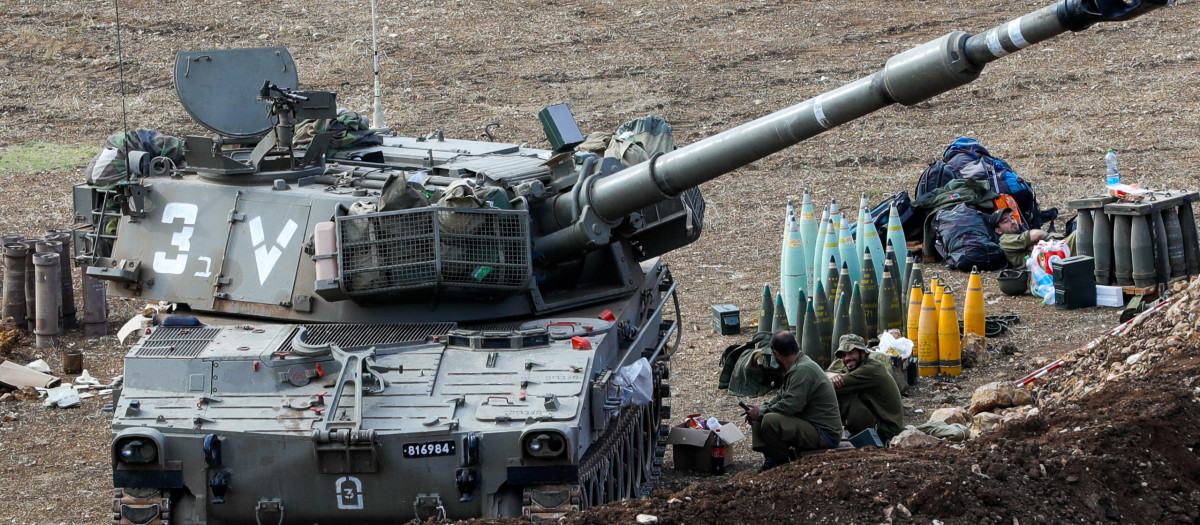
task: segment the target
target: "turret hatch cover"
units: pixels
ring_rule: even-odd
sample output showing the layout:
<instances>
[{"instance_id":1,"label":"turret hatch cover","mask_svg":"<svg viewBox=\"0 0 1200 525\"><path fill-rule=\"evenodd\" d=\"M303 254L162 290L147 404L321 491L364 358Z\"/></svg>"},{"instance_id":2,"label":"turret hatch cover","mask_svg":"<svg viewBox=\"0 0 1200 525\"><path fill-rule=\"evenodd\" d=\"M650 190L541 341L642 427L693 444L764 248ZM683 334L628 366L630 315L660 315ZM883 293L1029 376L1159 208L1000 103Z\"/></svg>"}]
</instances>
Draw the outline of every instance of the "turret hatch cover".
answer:
<instances>
[{"instance_id":1,"label":"turret hatch cover","mask_svg":"<svg viewBox=\"0 0 1200 525\"><path fill-rule=\"evenodd\" d=\"M174 76L176 91L182 105L196 122L222 136L236 138L257 138L266 134L273 125L268 117L267 102L256 100L265 79L281 87L294 89L298 88L298 77L294 61L285 47L274 47L180 52L176 58Z\"/></svg>"}]
</instances>

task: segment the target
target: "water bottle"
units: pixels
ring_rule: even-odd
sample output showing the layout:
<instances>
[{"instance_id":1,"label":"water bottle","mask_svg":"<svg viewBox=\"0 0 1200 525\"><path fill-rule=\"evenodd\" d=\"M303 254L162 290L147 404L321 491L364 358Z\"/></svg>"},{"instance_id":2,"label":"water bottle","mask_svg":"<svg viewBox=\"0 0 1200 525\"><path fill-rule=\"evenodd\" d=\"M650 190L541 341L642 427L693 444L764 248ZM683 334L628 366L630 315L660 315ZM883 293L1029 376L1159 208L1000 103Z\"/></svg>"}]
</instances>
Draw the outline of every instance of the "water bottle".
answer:
<instances>
[{"instance_id":1,"label":"water bottle","mask_svg":"<svg viewBox=\"0 0 1200 525\"><path fill-rule=\"evenodd\" d=\"M1117 157L1115 152L1110 148L1104 158L1106 166L1106 186L1110 188L1119 184L1120 184L1120 177L1117 164Z\"/></svg>"},{"instance_id":2,"label":"water bottle","mask_svg":"<svg viewBox=\"0 0 1200 525\"><path fill-rule=\"evenodd\" d=\"M1034 295L1043 298L1044 303L1049 305L1054 304L1055 298L1055 292L1053 282L1053 277L1049 274L1032 258L1026 257L1026 266L1030 273L1031 291Z\"/></svg>"}]
</instances>

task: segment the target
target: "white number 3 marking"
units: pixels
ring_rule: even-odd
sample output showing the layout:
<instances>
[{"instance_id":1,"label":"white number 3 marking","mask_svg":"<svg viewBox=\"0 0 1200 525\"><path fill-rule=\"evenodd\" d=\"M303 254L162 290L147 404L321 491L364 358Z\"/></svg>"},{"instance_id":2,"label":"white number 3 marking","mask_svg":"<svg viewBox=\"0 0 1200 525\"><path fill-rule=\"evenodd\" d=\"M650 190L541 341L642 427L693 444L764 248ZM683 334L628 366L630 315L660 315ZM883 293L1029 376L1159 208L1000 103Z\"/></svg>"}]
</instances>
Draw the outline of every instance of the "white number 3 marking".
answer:
<instances>
[{"instance_id":1,"label":"white number 3 marking","mask_svg":"<svg viewBox=\"0 0 1200 525\"><path fill-rule=\"evenodd\" d=\"M166 251L158 251L154 253L153 270L158 273L171 274L182 274L188 262L188 252L190 248L190 238L195 231L191 225L195 224L198 212L198 206L190 203L168 203L164 209L161 222L165 224L171 224L177 219L182 219L184 226L178 231L173 232L171 238L171 244L177 248L179 254L172 258L167 258Z\"/></svg>"}]
</instances>

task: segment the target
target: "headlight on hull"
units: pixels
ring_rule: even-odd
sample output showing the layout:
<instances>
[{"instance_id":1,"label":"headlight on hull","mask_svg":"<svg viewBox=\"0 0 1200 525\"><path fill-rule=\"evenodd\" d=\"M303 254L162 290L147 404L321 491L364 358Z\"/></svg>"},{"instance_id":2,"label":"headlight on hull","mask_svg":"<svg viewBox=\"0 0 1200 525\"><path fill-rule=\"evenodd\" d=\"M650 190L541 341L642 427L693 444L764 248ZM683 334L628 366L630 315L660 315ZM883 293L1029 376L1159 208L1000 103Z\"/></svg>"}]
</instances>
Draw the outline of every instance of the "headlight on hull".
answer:
<instances>
[{"instance_id":1,"label":"headlight on hull","mask_svg":"<svg viewBox=\"0 0 1200 525\"><path fill-rule=\"evenodd\" d=\"M562 434L556 431L538 431L527 433L523 440L523 450L526 455L534 458L543 459L551 459L563 456L567 450L567 440Z\"/></svg>"},{"instance_id":2,"label":"headlight on hull","mask_svg":"<svg viewBox=\"0 0 1200 525\"><path fill-rule=\"evenodd\" d=\"M126 463L139 464L144 464L153 462L157 460L158 454L157 444L150 439L133 437L120 440L114 448L116 449L119 461Z\"/></svg>"},{"instance_id":3,"label":"headlight on hull","mask_svg":"<svg viewBox=\"0 0 1200 525\"><path fill-rule=\"evenodd\" d=\"M165 439L159 431L150 428L138 427L124 429L114 438L111 444L111 455L114 468L126 468L143 469L163 466L166 454L165 445Z\"/></svg>"}]
</instances>

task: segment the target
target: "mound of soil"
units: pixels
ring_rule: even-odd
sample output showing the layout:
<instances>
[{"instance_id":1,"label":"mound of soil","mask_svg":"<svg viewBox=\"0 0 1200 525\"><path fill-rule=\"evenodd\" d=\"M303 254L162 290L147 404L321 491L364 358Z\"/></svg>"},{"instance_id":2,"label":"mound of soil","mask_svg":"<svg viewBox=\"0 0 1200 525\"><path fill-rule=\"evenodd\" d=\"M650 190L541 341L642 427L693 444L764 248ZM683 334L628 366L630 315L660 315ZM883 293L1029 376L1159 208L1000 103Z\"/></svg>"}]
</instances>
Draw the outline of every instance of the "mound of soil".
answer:
<instances>
[{"instance_id":1,"label":"mound of soil","mask_svg":"<svg viewBox=\"0 0 1200 525\"><path fill-rule=\"evenodd\" d=\"M661 524L736 523L859 523L940 521L944 523L1088 523L1113 521L1129 523L1197 523L1200 518L1200 416L1200 279L1177 285L1169 302L1125 325L1119 333L1108 335L1065 356L1063 372L1042 377L1035 392L1040 410L961 445L945 443L921 448L855 451L814 455L762 474L743 473L717 483L696 483L677 493L661 491L652 498L592 509L567 521L576 524L632 523L638 514L655 515Z\"/></svg>"}]
</instances>

